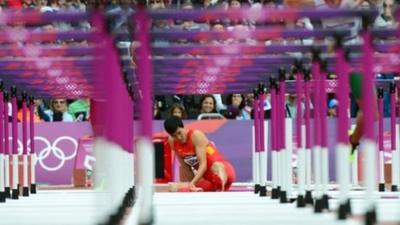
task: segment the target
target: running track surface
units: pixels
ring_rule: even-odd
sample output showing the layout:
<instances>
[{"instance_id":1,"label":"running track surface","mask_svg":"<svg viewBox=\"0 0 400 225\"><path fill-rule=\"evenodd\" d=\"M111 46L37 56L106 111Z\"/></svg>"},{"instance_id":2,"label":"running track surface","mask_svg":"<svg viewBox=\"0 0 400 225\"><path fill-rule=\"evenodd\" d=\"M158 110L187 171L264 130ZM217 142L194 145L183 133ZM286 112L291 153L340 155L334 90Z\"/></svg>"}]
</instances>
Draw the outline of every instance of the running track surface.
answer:
<instances>
[{"instance_id":1,"label":"running track surface","mask_svg":"<svg viewBox=\"0 0 400 225\"><path fill-rule=\"evenodd\" d=\"M297 209L295 203L289 204L279 204L277 200L272 200L267 197L262 198L250 192L242 191L238 192L192 193L179 193L159 192L154 194L155 224L170 225L184 224L197 225L208 225L215 224L219 225L268 224L298 225L302 224L306 225L363 224L361 217L363 210L363 191L352 191L352 205L355 216L351 219L344 222L337 221L335 213L314 214L312 208ZM95 225L98 212L95 190L73 190L39 190L38 195L32 195L28 198L22 197L18 200L9 200L4 204L0 204L0 224L11 225L22 225L26 224L39 225ZM400 218L400 192L394 193L387 192L382 194L376 192L377 202L377 212L379 224L399 224ZM330 207L332 211L337 208L337 191L331 191Z\"/></svg>"}]
</instances>

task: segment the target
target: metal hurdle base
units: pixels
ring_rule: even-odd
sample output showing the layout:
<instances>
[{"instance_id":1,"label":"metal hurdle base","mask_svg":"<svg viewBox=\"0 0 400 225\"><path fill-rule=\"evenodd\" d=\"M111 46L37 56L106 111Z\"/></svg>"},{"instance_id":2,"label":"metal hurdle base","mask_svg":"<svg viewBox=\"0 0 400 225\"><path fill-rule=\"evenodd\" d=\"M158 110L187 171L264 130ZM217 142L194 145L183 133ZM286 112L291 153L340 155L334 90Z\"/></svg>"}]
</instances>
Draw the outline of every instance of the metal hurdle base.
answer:
<instances>
[{"instance_id":1,"label":"metal hurdle base","mask_svg":"<svg viewBox=\"0 0 400 225\"><path fill-rule=\"evenodd\" d=\"M323 209L329 210L329 196L326 194L325 193L322 197L321 202L322 200L322 205Z\"/></svg>"},{"instance_id":2,"label":"metal hurdle base","mask_svg":"<svg viewBox=\"0 0 400 225\"><path fill-rule=\"evenodd\" d=\"M367 212L365 216L365 223L363 224L368 225L372 225L376 224L377 221L376 216L376 210L375 208L372 210Z\"/></svg>"},{"instance_id":3,"label":"metal hurdle base","mask_svg":"<svg viewBox=\"0 0 400 225\"><path fill-rule=\"evenodd\" d=\"M345 220L347 217L347 208L346 204L340 204L337 212L338 214L338 219L341 220Z\"/></svg>"},{"instance_id":4,"label":"metal hurdle base","mask_svg":"<svg viewBox=\"0 0 400 225\"><path fill-rule=\"evenodd\" d=\"M121 216L118 215L118 213L111 215L109 219L106 223L100 225L112 225L119 224L121 220Z\"/></svg>"},{"instance_id":5,"label":"metal hurdle base","mask_svg":"<svg viewBox=\"0 0 400 225\"><path fill-rule=\"evenodd\" d=\"M149 221L151 222L143 223L138 224L140 225L152 225L153 223L153 221Z\"/></svg>"},{"instance_id":6,"label":"metal hurdle base","mask_svg":"<svg viewBox=\"0 0 400 225\"><path fill-rule=\"evenodd\" d=\"M110 216L107 222L103 224L100 225L111 225L120 224L125 214L125 210L126 208L121 205L118 209L117 212L111 215Z\"/></svg>"},{"instance_id":7,"label":"metal hurdle base","mask_svg":"<svg viewBox=\"0 0 400 225\"><path fill-rule=\"evenodd\" d=\"M338 218L339 220L343 220L347 218L347 216L351 215L351 203L349 198L346 202L347 203L341 204L339 205L338 214Z\"/></svg>"},{"instance_id":8,"label":"metal hurdle base","mask_svg":"<svg viewBox=\"0 0 400 225\"><path fill-rule=\"evenodd\" d=\"M397 192L398 190L398 189L397 185L392 185L391 188L392 193L393 192Z\"/></svg>"},{"instance_id":9,"label":"metal hurdle base","mask_svg":"<svg viewBox=\"0 0 400 225\"><path fill-rule=\"evenodd\" d=\"M267 191L266 186L260 186L259 195L261 197L266 197L267 195Z\"/></svg>"},{"instance_id":10,"label":"metal hurdle base","mask_svg":"<svg viewBox=\"0 0 400 225\"><path fill-rule=\"evenodd\" d=\"M316 213L322 213L323 209L323 202L322 197L321 199L317 199L315 200L314 211Z\"/></svg>"},{"instance_id":11,"label":"metal hurdle base","mask_svg":"<svg viewBox=\"0 0 400 225\"><path fill-rule=\"evenodd\" d=\"M385 192L385 184L384 183L380 183L379 186L379 192Z\"/></svg>"},{"instance_id":12,"label":"metal hurdle base","mask_svg":"<svg viewBox=\"0 0 400 225\"><path fill-rule=\"evenodd\" d=\"M285 191L280 191L280 203L288 203L287 194L287 192Z\"/></svg>"},{"instance_id":13,"label":"metal hurdle base","mask_svg":"<svg viewBox=\"0 0 400 225\"><path fill-rule=\"evenodd\" d=\"M134 191L134 187L133 187L129 189L124 198L123 203L123 207L126 208L131 207L133 206L135 201L134 202L135 197L134 199L135 194Z\"/></svg>"},{"instance_id":14,"label":"metal hurdle base","mask_svg":"<svg viewBox=\"0 0 400 225\"><path fill-rule=\"evenodd\" d=\"M150 225L154 224L155 219L154 218L155 213L154 212L154 207L152 207L152 209L151 216L149 221L142 223L144 222L139 222L139 225Z\"/></svg>"},{"instance_id":15,"label":"metal hurdle base","mask_svg":"<svg viewBox=\"0 0 400 225\"><path fill-rule=\"evenodd\" d=\"M6 193L4 192L0 192L0 203L6 202Z\"/></svg>"},{"instance_id":16,"label":"metal hurdle base","mask_svg":"<svg viewBox=\"0 0 400 225\"><path fill-rule=\"evenodd\" d=\"M255 184L254 189L254 193L257 194L260 192L260 184Z\"/></svg>"},{"instance_id":17,"label":"metal hurdle base","mask_svg":"<svg viewBox=\"0 0 400 225\"><path fill-rule=\"evenodd\" d=\"M132 207L134 207L133 206L135 202L135 186L134 186L130 188L129 189L126 193L121 204L118 209L117 212L112 214L105 223L99 224L102 225L110 225L121 224L122 219L123 220L126 213L126 209ZM150 223L148 224L152 224L153 222L153 218Z\"/></svg>"},{"instance_id":18,"label":"metal hurdle base","mask_svg":"<svg viewBox=\"0 0 400 225\"><path fill-rule=\"evenodd\" d=\"M28 197L29 195L29 188L27 187L23 187L23 195L24 197Z\"/></svg>"},{"instance_id":19,"label":"metal hurdle base","mask_svg":"<svg viewBox=\"0 0 400 225\"><path fill-rule=\"evenodd\" d=\"M302 208L306 206L305 199L303 195L298 195L297 198L297 206L298 208Z\"/></svg>"},{"instance_id":20,"label":"metal hurdle base","mask_svg":"<svg viewBox=\"0 0 400 225\"><path fill-rule=\"evenodd\" d=\"M273 188L271 192L271 199L278 199L279 197L279 193L278 188Z\"/></svg>"},{"instance_id":21,"label":"metal hurdle base","mask_svg":"<svg viewBox=\"0 0 400 225\"><path fill-rule=\"evenodd\" d=\"M305 199L305 203L308 205L313 205L314 203L314 201L312 197L312 193L309 189L308 191L306 191Z\"/></svg>"},{"instance_id":22,"label":"metal hurdle base","mask_svg":"<svg viewBox=\"0 0 400 225\"><path fill-rule=\"evenodd\" d=\"M37 192L36 188L36 184L31 184L30 190L31 194L36 194Z\"/></svg>"},{"instance_id":23,"label":"metal hurdle base","mask_svg":"<svg viewBox=\"0 0 400 225\"><path fill-rule=\"evenodd\" d=\"M13 188L12 193L11 199L16 199L14 200L19 199L19 193L18 189L14 189Z\"/></svg>"},{"instance_id":24,"label":"metal hurdle base","mask_svg":"<svg viewBox=\"0 0 400 225\"><path fill-rule=\"evenodd\" d=\"M10 187L5 187L5 191L4 191L6 198L11 198L11 196L10 191L11 193Z\"/></svg>"}]
</instances>

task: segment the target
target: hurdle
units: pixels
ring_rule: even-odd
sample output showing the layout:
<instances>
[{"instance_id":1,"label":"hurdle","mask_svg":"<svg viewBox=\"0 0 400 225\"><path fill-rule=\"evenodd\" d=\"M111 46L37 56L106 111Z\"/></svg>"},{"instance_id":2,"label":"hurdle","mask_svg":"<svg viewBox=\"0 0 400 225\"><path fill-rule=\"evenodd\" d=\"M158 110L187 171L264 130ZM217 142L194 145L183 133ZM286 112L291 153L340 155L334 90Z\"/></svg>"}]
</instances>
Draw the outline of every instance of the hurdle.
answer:
<instances>
[{"instance_id":1,"label":"hurdle","mask_svg":"<svg viewBox=\"0 0 400 225\"><path fill-rule=\"evenodd\" d=\"M28 96L27 92L23 91L21 95L22 95L22 133L23 153L23 189L22 196L26 197L29 196L29 192L28 179L29 179L28 174L28 151L27 140L28 136L27 119L27 106Z\"/></svg>"},{"instance_id":2,"label":"hurdle","mask_svg":"<svg viewBox=\"0 0 400 225\"><path fill-rule=\"evenodd\" d=\"M9 128L8 111L9 105L8 107L9 100L9 96L8 92L5 90L3 91L4 97L4 104L3 117L2 117L4 121L4 150L6 154L5 155L5 190L6 196L7 198L11 198L11 178L10 173L11 175L10 168L10 157L11 153L9 147Z\"/></svg>"},{"instance_id":3,"label":"hurdle","mask_svg":"<svg viewBox=\"0 0 400 225\"><path fill-rule=\"evenodd\" d=\"M397 168L399 168L399 141L397 137L399 133L399 125L396 121L396 108L395 104L396 100L396 87L395 83L391 83L389 92L390 94L390 125L391 139L392 167L392 183L391 190L395 192L398 191L398 188L400 184L400 176L399 172Z\"/></svg>"},{"instance_id":4,"label":"hurdle","mask_svg":"<svg viewBox=\"0 0 400 225\"><path fill-rule=\"evenodd\" d=\"M266 92L265 87L263 83L258 84L258 92L259 90L258 97L258 111L255 111L255 113L259 113L259 116L257 117L259 125L259 149L260 147L259 156L259 161L260 169L259 173L260 189L260 193L259 193L261 197L265 197L267 195L267 191L266 187L267 183L267 159L266 146L268 146L268 142L265 140L268 140L268 127L268 122L265 122L264 117L264 105L266 97Z\"/></svg>"},{"instance_id":5,"label":"hurdle","mask_svg":"<svg viewBox=\"0 0 400 225\"><path fill-rule=\"evenodd\" d=\"M6 180L5 176L6 172L5 167L5 154L8 154L5 151L3 143L4 143L3 138L3 133L4 129L3 124L3 110L4 108L3 103L4 105L3 96L3 89L4 84L2 80L0 82L0 203L6 202L6 188L5 190L6 184Z\"/></svg>"},{"instance_id":6,"label":"hurdle","mask_svg":"<svg viewBox=\"0 0 400 225\"><path fill-rule=\"evenodd\" d=\"M34 113L33 115L34 109L34 100L33 96L29 96L29 107L30 111L29 118L29 138L30 136L29 142L30 152L29 150L30 162L30 192L31 194L35 194L37 193L36 184L36 162L37 164L36 157L35 147L34 140L35 134L34 117Z\"/></svg>"},{"instance_id":7,"label":"hurdle","mask_svg":"<svg viewBox=\"0 0 400 225\"><path fill-rule=\"evenodd\" d=\"M279 198L280 190L280 176L278 170L279 165L278 150L278 142L276 132L271 132L271 144L272 166L272 183L271 198L273 199L277 199ZM277 96L277 91L278 85L276 80L271 78L270 80L271 100L271 106L276 106L278 101ZM277 111L275 107L271 107L271 131L273 130L277 130Z\"/></svg>"},{"instance_id":8,"label":"hurdle","mask_svg":"<svg viewBox=\"0 0 400 225\"><path fill-rule=\"evenodd\" d=\"M347 133L349 123L349 119L347 114L349 106L349 100L348 95L350 91L348 83L349 78L349 66L346 60L346 53L343 47L343 43L341 37L337 35L336 40L336 53L338 61L340 66L337 67L338 81L338 87L337 92L338 99L341 103L338 108L337 131L337 136L336 155L337 153L336 168L340 192L340 205L338 211L338 219L341 220L348 218L346 217L351 214L351 203L349 198L350 184L350 175L349 177L350 167L349 157L350 155L350 148Z\"/></svg>"},{"instance_id":9,"label":"hurdle","mask_svg":"<svg viewBox=\"0 0 400 225\"><path fill-rule=\"evenodd\" d=\"M130 217L127 223L130 224L152 224L154 219L153 198L153 183L155 175L154 168L154 147L151 141L152 129L152 115L151 111L152 107L152 102L151 98L153 89L152 86L152 76L151 63L148 57L150 53L149 50L149 18L145 11L141 8L134 17L138 23L138 28L135 34L135 40L142 44L137 48L138 62L141 66L137 67L138 82L142 97L139 101L140 106L141 122L139 137L136 149L138 154L137 158L138 168L137 182L138 189L138 193L136 197L136 203L132 210L134 216Z\"/></svg>"},{"instance_id":10,"label":"hurdle","mask_svg":"<svg viewBox=\"0 0 400 225\"><path fill-rule=\"evenodd\" d=\"M253 145L254 151L252 156L254 170L253 174L254 188L254 193L256 194L260 194L261 196L260 189L261 185L260 174L260 172L261 174L259 162L260 164L260 138L259 125L260 127L259 118L260 115L259 110L260 110L259 103L259 92L257 88L256 87L253 91L254 98L253 107L253 118L254 124L252 129Z\"/></svg>"}]
</instances>

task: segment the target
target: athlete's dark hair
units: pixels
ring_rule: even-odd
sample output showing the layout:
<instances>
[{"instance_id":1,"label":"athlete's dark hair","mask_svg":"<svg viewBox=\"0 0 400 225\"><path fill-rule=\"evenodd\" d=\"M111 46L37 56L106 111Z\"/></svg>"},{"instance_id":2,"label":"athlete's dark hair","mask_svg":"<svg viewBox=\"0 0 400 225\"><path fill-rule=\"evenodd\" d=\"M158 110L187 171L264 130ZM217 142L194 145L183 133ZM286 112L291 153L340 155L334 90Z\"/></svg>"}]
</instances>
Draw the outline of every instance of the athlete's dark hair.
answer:
<instances>
[{"instance_id":1,"label":"athlete's dark hair","mask_svg":"<svg viewBox=\"0 0 400 225\"><path fill-rule=\"evenodd\" d=\"M171 135L172 135L176 132L179 127L183 128L184 126L182 121L179 117L175 116L172 116L164 121L164 127L167 132Z\"/></svg>"}]
</instances>

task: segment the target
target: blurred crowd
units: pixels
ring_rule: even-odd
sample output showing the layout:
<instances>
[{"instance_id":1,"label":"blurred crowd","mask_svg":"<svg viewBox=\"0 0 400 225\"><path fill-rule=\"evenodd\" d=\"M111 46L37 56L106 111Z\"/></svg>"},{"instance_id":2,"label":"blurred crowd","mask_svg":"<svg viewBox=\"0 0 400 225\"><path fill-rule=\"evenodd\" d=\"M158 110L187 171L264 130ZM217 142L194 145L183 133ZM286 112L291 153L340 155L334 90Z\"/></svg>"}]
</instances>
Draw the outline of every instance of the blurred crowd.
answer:
<instances>
[{"instance_id":1,"label":"blurred crowd","mask_svg":"<svg viewBox=\"0 0 400 225\"><path fill-rule=\"evenodd\" d=\"M90 120L90 100L88 99L69 100L65 99L54 99L50 100L36 99L34 101L34 107L33 114L34 122L81 122ZM18 115L17 113L18 122L22 122L23 116L22 101L18 101ZM8 103L8 111L9 119L11 122L12 111L12 107L11 103ZM29 121L31 111L30 113L29 107L27 110L27 117Z\"/></svg>"},{"instance_id":2,"label":"blurred crowd","mask_svg":"<svg viewBox=\"0 0 400 225\"><path fill-rule=\"evenodd\" d=\"M378 8L380 13L374 22L372 26L376 28L396 28L398 24L394 18L394 13L397 3L393 0L370 1L360 0L344 0L340 1L308 0L299 1L295 0L229 0L225 1L217 0L207 0L201 1L195 0L173 1L151 0L147 6L153 10L173 8L188 10L196 8L211 8L234 9L244 7L263 7L274 9L289 7L341 8L358 9ZM188 96L180 95L155 97L154 114L155 119L163 119L178 111L183 118L194 119L212 118L217 119L221 118L245 120L251 119L254 96L249 93L236 93L228 95L219 94L199 96ZM250 20L227 20L201 21L183 21L165 20L153 21L153 30L172 30L205 31L209 30L218 31L234 31L239 33L254 30L263 27L272 27L276 26L288 28L305 29L310 30L320 28L340 29L345 28L353 30L351 35L345 38L345 44L358 44L362 42L357 32L361 29L361 21L357 18L340 18L313 20L302 18L294 22L287 22L279 20L261 24ZM191 40L180 39L175 41L163 40L154 40L153 45L158 46L186 45L191 44L229 45L227 44L245 43L251 45L267 45L278 44L282 45L291 44L310 45L322 42L332 42L332 40L320 40L308 38L298 39L281 38L268 40L259 40L247 38L243 40L224 39L226 40L199 41L195 43ZM294 118L296 114L296 94L286 94L286 116ZM328 108L327 115L334 118L337 114L336 110L338 102L334 93L330 93L326 95ZM385 116L390 116L389 95L385 92L384 99ZM355 100L351 96L351 116L356 117L358 109ZM264 105L267 119L270 115L270 97L268 93ZM376 74L377 79L393 79L394 74ZM193 57L195 53L180 55L186 57ZM333 74L329 74L330 80L337 77ZM289 53L300 57L303 53ZM381 39L381 41L395 41L390 39ZM303 108L304 100L300 99Z\"/></svg>"},{"instance_id":3,"label":"blurred crowd","mask_svg":"<svg viewBox=\"0 0 400 225\"><path fill-rule=\"evenodd\" d=\"M272 9L278 9L286 7L344 8L378 8L380 13L374 22L373 26L379 28L395 28L398 24L394 18L394 11L397 5L396 0L191 0L150 0L143 2L132 0L110 0L106 1L82 0L0 0L0 10L8 8L27 8L47 12L66 11L83 12L93 8L103 9L106 13L116 15L111 24L111 29L116 32L125 32L129 30L128 16L134 12L138 4L145 4L150 10L174 9L191 10L197 8L211 8L232 9L244 7L266 7ZM154 96L154 119L163 119L172 115L178 115L185 119L218 119L222 118L244 120L251 119L254 96L250 93L238 93L226 95L222 93L218 94L200 96L196 95L172 95ZM349 28L358 31L362 23L357 19L342 18L311 20L307 18L302 18L294 22L287 22L279 20L261 24L250 20L183 21L175 20L158 20L152 21L152 30L225 31L245 32L264 27L282 26L286 28L294 28L311 30L318 28ZM63 99L35 100L35 118L39 121L85 121L90 119L90 99L71 100ZM326 40L317 40L308 38L302 39L286 39L256 40L248 38L240 41L252 45L291 44L311 45ZM43 29L57 30L80 29L86 30L90 29L90 24L86 22L77 24L59 23L46 24ZM286 116L294 118L296 115L296 94L286 94ZM327 96L328 111L326 115L335 117L338 103L334 94L330 92ZM172 41L159 39L152 42L153 46L187 45L191 41L183 39ZM200 42L200 44L225 45L234 43L238 40L228 39L224 40L214 40L209 43ZM346 43L360 43L357 32L353 32L352 36L346 37ZM269 94L267 96L264 107L268 119L271 107ZM385 116L389 115L389 100L387 92L385 98ZM384 79L392 79L394 74L377 74L377 78ZM353 100L351 115L355 116L358 111ZM134 57L134 52L128 50L130 57ZM126 47L131 49L130 42ZM386 39L382 41L392 41Z\"/></svg>"}]
</instances>

